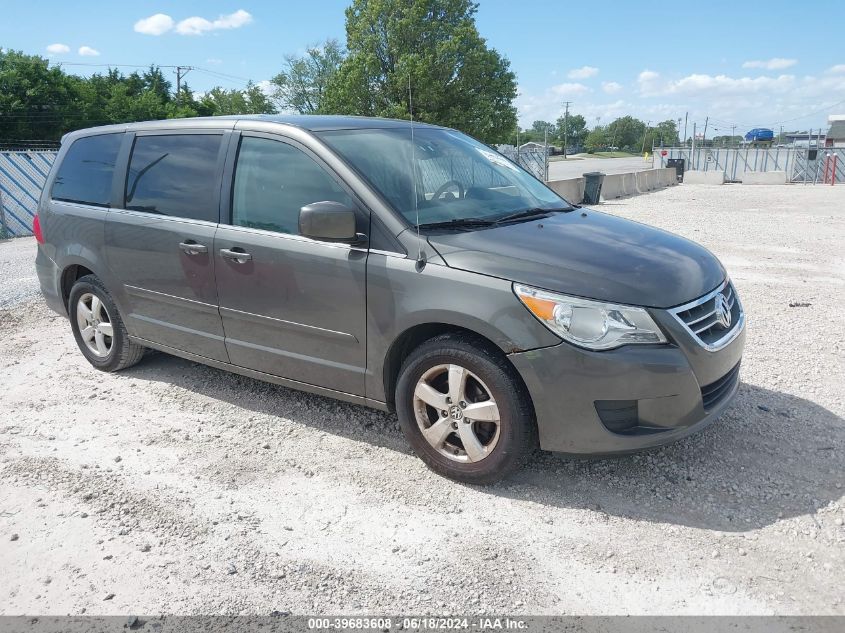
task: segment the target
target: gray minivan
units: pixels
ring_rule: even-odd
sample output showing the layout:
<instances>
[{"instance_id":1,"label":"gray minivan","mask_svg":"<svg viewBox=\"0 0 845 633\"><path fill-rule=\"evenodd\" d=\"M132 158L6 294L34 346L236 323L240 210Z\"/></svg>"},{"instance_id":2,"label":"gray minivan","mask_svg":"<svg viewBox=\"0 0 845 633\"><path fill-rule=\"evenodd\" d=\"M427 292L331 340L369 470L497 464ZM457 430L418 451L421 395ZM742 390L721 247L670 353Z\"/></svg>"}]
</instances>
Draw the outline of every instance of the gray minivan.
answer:
<instances>
[{"instance_id":1,"label":"gray minivan","mask_svg":"<svg viewBox=\"0 0 845 633\"><path fill-rule=\"evenodd\" d=\"M611 454L657 446L693 433L721 414L737 392L746 318L735 290L719 261L703 247L661 230L571 204L496 151L454 130L404 121L334 116L241 116L160 121L94 128L67 134L45 185L34 229L39 244L36 267L48 306L67 316L81 352L98 370L117 371L138 363L149 348L282 385L396 413L412 449L436 472L469 483L490 483L512 471L536 448L574 454Z\"/></svg>"}]
</instances>

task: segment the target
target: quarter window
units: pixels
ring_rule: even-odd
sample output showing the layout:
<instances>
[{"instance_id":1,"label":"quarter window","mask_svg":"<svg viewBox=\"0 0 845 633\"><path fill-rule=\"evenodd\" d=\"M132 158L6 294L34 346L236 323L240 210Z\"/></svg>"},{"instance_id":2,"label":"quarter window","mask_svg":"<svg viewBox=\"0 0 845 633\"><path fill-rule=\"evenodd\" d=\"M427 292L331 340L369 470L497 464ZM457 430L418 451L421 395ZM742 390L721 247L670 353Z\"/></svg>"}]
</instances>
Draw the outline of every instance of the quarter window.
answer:
<instances>
[{"instance_id":1,"label":"quarter window","mask_svg":"<svg viewBox=\"0 0 845 633\"><path fill-rule=\"evenodd\" d=\"M218 134L177 134L154 136L138 136L135 141L127 176L125 209L213 222L218 222L217 189L214 185L217 180L217 163L222 137Z\"/></svg>"},{"instance_id":2,"label":"quarter window","mask_svg":"<svg viewBox=\"0 0 845 633\"><path fill-rule=\"evenodd\" d=\"M56 200L107 207L110 203L113 177L116 160L123 137L122 133L82 137L74 141L63 159L52 187L51 197Z\"/></svg>"},{"instance_id":3,"label":"quarter window","mask_svg":"<svg viewBox=\"0 0 845 633\"><path fill-rule=\"evenodd\" d=\"M314 202L333 201L352 206L352 200L330 174L304 152L286 143L258 137L244 137L241 142L235 173L232 204L232 224L290 234L299 234L298 221L300 208Z\"/></svg>"}]
</instances>

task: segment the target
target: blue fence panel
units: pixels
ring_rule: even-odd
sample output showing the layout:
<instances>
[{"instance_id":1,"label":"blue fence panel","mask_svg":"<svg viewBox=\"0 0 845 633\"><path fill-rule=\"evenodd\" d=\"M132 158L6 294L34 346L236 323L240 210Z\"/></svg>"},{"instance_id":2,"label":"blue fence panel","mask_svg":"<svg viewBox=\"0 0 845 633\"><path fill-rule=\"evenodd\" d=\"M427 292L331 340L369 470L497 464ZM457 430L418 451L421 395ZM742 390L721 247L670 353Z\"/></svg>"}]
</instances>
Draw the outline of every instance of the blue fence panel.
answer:
<instances>
[{"instance_id":1,"label":"blue fence panel","mask_svg":"<svg viewBox=\"0 0 845 633\"><path fill-rule=\"evenodd\" d=\"M11 152L0 152L0 200L2 204L2 216L6 232L13 236L31 235L33 218L37 210L38 201L49 171L57 153L53 151L15 151Z\"/></svg>"}]
</instances>

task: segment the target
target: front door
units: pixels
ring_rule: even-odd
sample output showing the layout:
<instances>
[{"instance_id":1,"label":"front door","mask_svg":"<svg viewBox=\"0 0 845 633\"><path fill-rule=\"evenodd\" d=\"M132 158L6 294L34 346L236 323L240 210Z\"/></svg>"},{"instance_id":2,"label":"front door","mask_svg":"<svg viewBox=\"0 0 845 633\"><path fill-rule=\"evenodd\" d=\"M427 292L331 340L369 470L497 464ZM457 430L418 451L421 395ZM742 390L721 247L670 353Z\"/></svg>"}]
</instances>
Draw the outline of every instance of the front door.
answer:
<instances>
[{"instance_id":1,"label":"front door","mask_svg":"<svg viewBox=\"0 0 845 633\"><path fill-rule=\"evenodd\" d=\"M320 242L299 235L298 220L300 207L316 202L333 201L356 207L349 192L318 158L294 142L267 135L243 133L234 168L231 201L231 220L228 225L221 223L213 243L220 313L231 363L296 381L357 395L364 394L366 311L366 249L343 244ZM367 220L361 213L359 231Z\"/></svg>"},{"instance_id":2,"label":"front door","mask_svg":"<svg viewBox=\"0 0 845 633\"><path fill-rule=\"evenodd\" d=\"M223 330L217 306L217 292L214 273L213 242L219 219L219 186L225 150L223 146L224 134L219 132L159 134L137 133L130 158L123 206L109 211L105 231L106 257L113 276L120 281L118 292L130 333L143 339L216 360L228 361L223 340Z\"/></svg>"}]
</instances>

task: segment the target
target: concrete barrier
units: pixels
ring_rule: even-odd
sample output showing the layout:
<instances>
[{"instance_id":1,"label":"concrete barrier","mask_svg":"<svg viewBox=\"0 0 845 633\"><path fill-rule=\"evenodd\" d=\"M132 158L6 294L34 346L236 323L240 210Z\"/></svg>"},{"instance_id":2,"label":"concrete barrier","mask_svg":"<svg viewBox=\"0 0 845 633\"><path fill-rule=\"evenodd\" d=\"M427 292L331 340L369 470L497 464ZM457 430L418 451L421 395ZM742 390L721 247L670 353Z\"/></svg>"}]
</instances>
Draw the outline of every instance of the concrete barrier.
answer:
<instances>
[{"instance_id":1,"label":"concrete barrier","mask_svg":"<svg viewBox=\"0 0 845 633\"><path fill-rule=\"evenodd\" d=\"M644 193L677 184L676 172L675 168L661 168L644 171L605 175L602 186L601 196L602 200L607 200ZM545 184L569 202L580 203L583 199L585 184L585 177L564 180L550 181Z\"/></svg>"},{"instance_id":2,"label":"concrete barrier","mask_svg":"<svg viewBox=\"0 0 845 633\"><path fill-rule=\"evenodd\" d=\"M782 185L787 183L786 171L759 172L754 172L746 171L742 176L742 185Z\"/></svg>"},{"instance_id":3,"label":"concrete barrier","mask_svg":"<svg viewBox=\"0 0 845 633\"><path fill-rule=\"evenodd\" d=\"M640 193L636 173L624 173L622 174L609 174L605 176L602 188L601 197L606 200L632 195Z\"/></svg>"},{"instance_id":4,"label":"concrete barrier","mask_svg":"<svg viewBox=\"0 0 845 633\"><path fill-rule=\"evenodd\" d=\"M677 185L677 170L674 168L660 168L653 171L657 172L658 183L660 187Z\"/></svg>"},{"instance_id":5,"label":"concrete barrier","mask_svg":"<svg viewBox=\"0 0 845 633\"><path fill-rule=\"evenodd\" d=\"M725 181L724 173L721 171L712 171L690 170L685 172L684 177L684 184L700 184L723 185Z\"/></svg>"},{"instance_id":6,"label":"concrete barrier","mask_svg":"<svg viewBox=\"0 0 845 633\"><path fill-rule=\"evenodd\" d=\"M637 191L641 193L652 191L656 188L656 175L653 170L636 172Z\"/></svg>"},{"instance_id":7,"label":"concrete barrier","mask_svg":"<svg viewBox=\"0 0 845 633\"><path fill-rule=\"evenodd\" d=\"M576 204L580 204L583 199L585 186L585 178L581 177L571 179L552 181L546 183L552 190L569 202Z\"/></svg>"}]
</instances>

